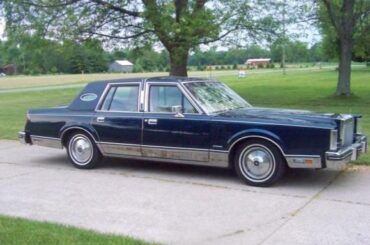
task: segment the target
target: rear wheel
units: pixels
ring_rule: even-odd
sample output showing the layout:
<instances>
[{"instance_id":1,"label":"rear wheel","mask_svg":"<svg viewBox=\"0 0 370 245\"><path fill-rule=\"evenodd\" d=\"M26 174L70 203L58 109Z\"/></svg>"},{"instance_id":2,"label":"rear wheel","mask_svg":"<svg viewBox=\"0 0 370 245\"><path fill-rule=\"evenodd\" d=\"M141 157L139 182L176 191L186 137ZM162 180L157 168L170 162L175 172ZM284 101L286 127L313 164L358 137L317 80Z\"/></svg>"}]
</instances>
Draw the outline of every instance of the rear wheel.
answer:
<instances>
[{"instance_id":1,"label":"rear wheel","mask_svg":"<svg viewBox=\"0 0 370 245\"><path fill-rule=\"evenodd\" d=\"M71 135L68 140L67 145L67 151L68 157L72 164L76 167L82 169L90 169L95 168L101 159L101 155L93 140L87 135L83 133L78 132Z\"/></svg>"},{"instance_id":2,"label":"rear wheel","mask_svg":"<svg viewBox=\"0 0 370 245\"><path fill-rule=\"evenodd\" d=\"M250 140L244 143L237 149L236 154L234 158L234 163L236 172L241 179L248 184L254 186L270 186L278 180L283 176L286 170L286 164L281 153L276 146L269 142L262 140L255 139L257 140Z\"/></svg>"}]
</instances>

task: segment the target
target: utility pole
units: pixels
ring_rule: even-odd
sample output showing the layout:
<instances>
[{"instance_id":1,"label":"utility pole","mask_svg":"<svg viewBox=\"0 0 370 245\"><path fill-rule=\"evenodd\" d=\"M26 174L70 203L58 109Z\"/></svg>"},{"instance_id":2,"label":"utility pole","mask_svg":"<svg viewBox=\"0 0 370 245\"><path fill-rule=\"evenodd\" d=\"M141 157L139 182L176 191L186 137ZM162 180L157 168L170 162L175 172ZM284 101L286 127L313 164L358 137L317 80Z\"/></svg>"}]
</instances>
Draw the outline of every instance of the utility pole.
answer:
<instances>
[{"instance_id":1,"label":"utility pole","mask_svg":"<svg viewBox=\"0 0 370 245\"><path fill-rule=\"evenodd\" d=\"M286 25L285 21L286 9L286 0L283 0L282 20L283 29L282 38L282 63L283 73L285 76L286 72L285 62L286 56L286 49L285 45L286 39Z\"/></svg>"}]
</instances>

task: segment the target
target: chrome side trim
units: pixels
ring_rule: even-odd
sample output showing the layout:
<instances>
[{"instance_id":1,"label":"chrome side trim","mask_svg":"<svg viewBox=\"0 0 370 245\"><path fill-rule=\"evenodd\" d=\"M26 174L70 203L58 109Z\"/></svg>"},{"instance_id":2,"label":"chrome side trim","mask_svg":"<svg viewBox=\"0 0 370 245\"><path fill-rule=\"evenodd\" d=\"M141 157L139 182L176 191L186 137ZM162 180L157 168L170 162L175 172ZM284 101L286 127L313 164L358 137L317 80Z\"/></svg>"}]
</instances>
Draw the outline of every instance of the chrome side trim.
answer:
<instances>
[{"instance_id":1,"label":"chrome side trim","mask_svg":"<svg viewBox=\"0 0 370 245\"><path fill-rule=\"evenodd\" d=\"M200 162L208 162L209 158L208 150L202 151L204 150L199 150L195 151L190 149L182 148L184 149L166 148L152 147L142 146L142 156L152 158L170 159L181 160Z\"/></svg>"},{"instance_id":2,"label":"chrome side trim","mask_svg":"<svg viewBox=\"0 0 370 245\"><path fill-rule=\"evenodd\" d=\"M162 161L180 163L196 165L200 165L222 167L228 167L228 151L216 151L206 149L188 148L177 147L155 146L132 144L119 143L101 142L96 142L99 148L104 156L111 157L141 159L157 161Z\"/></svg>"},{"instance_id":3,"label":"chrome side trim","mask_svg":"<svg viewBox=\"0 0 370 245\"><path fill-rule=\"evenodd\" d=\"M165 162L179 164L185 164L201 166L217 167L221 167L223 168L226 166L222 165L217 165L213 163L208 161L206 162L193 161L187 160L167 159L163 158L157 158L141 156L137 156L119 155L110 154L108 155L104 155L107 157L113 157L123 159L127 159L142 160L156 162Z\"/></svg>"},{"instance_id":4,"label":"chrome side trim","mask_svg":"<svg viewBox=\"0 0 370 245\"><path fill-rule=\"evenodd\" d=\"M118 155L137 156L141 156L141 149L140 145L130 145L118 144L114 144L103 142L98 142L97 144L103 155Z\"/></svg>"},{"instance_id":5,"label":"chrome side trim","mask_svg":"<svg viewBox=\"0 0 370 245\"><path fill-rule=\"evenodd\" d=\"M63 147L60 139L58 138L46 137L42 136L30 135L31 141L32 144L40 146L49 147L53 148L62 149Z\"/></svg>"},{"instance_id":6,"label":"chrome side trim","mask_svg":"<svg viewBox=\"0 0 370 245\"><path fill-rule=\"evenodd\" d=\"M210 166L214 166L226 168L229 166L229 156L228 152L212 151L210 151L209 154L209 160Z\"/></svg>"}]
</instances>

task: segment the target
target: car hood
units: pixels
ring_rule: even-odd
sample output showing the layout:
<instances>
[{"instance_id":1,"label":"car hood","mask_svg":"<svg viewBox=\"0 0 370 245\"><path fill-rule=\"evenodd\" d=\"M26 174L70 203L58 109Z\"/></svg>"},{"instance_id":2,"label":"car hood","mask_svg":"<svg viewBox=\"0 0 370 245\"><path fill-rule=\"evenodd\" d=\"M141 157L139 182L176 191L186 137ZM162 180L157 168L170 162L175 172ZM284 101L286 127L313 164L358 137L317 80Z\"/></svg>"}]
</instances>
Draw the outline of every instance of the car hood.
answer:
<instances>
[{"instance_id":1,"label":"car hood","mask_svg":"<svg viewBox=\"0 0 370 245\"><path fill-rule=\"evenodd\" d=\"M234 121L244 121L260 123L268 123L285 124L301 126L331 128L335 128L337 124L336 122L342 117L342 115L333 113L320 113L303 110L275 109L267 108L250 107L252 108L247 108L237 109L220 113L215 115L215 119L229 120Z\"/></svg>"}]
</instances>

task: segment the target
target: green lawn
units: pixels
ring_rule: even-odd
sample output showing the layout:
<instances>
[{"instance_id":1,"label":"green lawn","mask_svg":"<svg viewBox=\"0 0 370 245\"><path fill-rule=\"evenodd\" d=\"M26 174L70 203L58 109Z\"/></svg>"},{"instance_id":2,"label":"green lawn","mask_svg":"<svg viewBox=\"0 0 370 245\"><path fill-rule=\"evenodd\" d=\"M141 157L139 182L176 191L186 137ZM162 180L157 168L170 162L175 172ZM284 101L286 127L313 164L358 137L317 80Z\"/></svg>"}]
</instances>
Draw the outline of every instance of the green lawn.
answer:
<instances>
[{"instance_id":1,"label":"green lawn","mask_svg":"<svg viewBox=\"0 0 370 245\"><path fill-rule=\"evenodd\" d=\"M370 136L370 69L360 68L354 68L352 75L352 86L353 96L346 98L340 98L333 96L335 89L337 77L337 73L332 70L289 71L285 76L277 72L261 73L251 72L246 78L240 79L235 76L221 76L219 79L225 82L234 89L248 101L255 106L283 108L307 109L315 111L346 113L359 113L363 115L362 126L364 133ZM75 95L79 92L80 88L70 88L36 92L18 93L0 94L0 138L5 139L15 139L17 131L23 128L25 120L25 114L28 108L54 106L68 103ZM370 164L370 153L360 158L359 163Z\"/></svg>"},{"instance_id":2,"label":"green lawn","mask_svg":"<svg viewBox=\"0 0 370 245\"><path fill-rule=\"evenodd\" d=\"M138 240L128 237L98 233L94 231L75 228L75 227L61 225L44 222L31 221L23 219L4 216L0 216L0 244L7 245L12 245L10 244L19 245L42 244L49 244L47 245L58 244L108 244L112 245L116 244L133 245L153 244Z\"/></svg>"}]
</instances>

